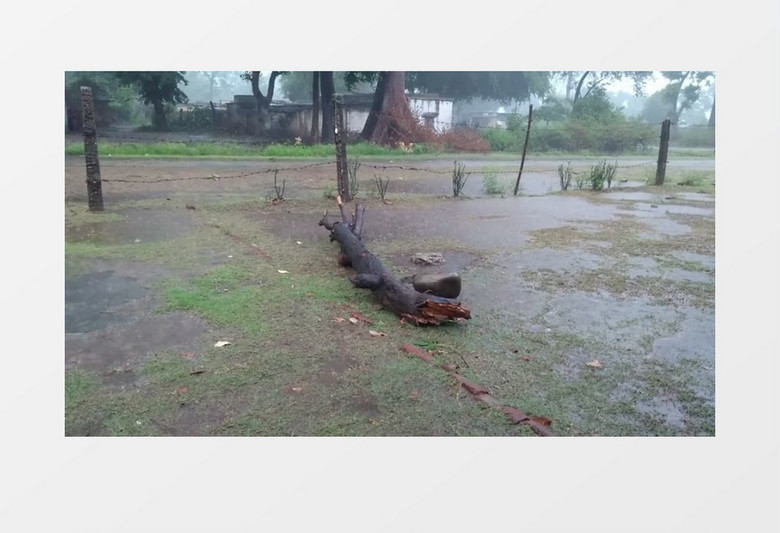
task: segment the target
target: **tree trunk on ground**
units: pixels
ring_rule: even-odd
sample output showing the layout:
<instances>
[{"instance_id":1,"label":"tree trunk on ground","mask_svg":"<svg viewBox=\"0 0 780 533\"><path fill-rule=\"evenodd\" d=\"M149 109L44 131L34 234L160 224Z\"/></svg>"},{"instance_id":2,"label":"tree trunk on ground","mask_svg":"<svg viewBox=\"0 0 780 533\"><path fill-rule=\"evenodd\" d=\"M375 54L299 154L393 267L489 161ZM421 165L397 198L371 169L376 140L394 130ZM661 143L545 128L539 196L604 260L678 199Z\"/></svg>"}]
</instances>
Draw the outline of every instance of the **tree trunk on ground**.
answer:
<instances>
[{"instance_id":1,"label":"tree trunk on ground","mask_svg":"<svg viewBox=\"0 0 780 533\"><path fill-rule=\"evenodd\" d=\"M324 144L334 143L334 103L335 89L332 71L322 71L320 74L322 128L321 142Z\"/></svg>"},{"instance_id":2,"label":"tree trunk on ground","mask_svg":"<svg viewBox=\"0 0 780 533\"><path fill-rule=\"evenodd\" d=\"M384 265L362 243L360 235L362 230L364 207L358 204L352 217L352 222L348 221L340 198L338 198L342 221L329 222L326 214L318 223L330 231L330 238L342 245L338 261L340 265L353 267L358 274L349 278L355 287L371 289L383 307L394 312L404 320L410 321L418 325L438 325L443 321L453 322L459 319L470 319L470 311L461 305L459 301L421 293L410 286L400 283Z\"/></svg>"},{"instance_id":3,"label":"tree trunk on ground","mask_svg":"<svg viewBox=\"0 0 780 533\"><path fill-rule=\"evenodd\" d=\"M153 102L154 116L154 126L156 130L160 131L164 131L168 129L167 119L165 113L163 102L160 100Z\"/></svg>"},{"instance_id":4,"label":"tree trunk on ground","mask_svg":"<svg viewBox=\"0 0 780 533\"><path fill-rule=\"evenodd\" d=\"M409 142L417 140L419 126L409 107L405 92L405 72L400 71L382 72L386 79L380 111L377 114L376 122L368 140L376 144L393 146L400 142Z\"/></svg>"},{"instance_id":5,"label":"tree trunk on ground","mask_svg":"<svg viewBox=\"0 0 780 533\"><path fill-rule=\"evenodd\" d=\"M715 97L713 97L713 102L708 122L708 127L713 128L715 127Z\"/></svg>"},{"instance_id":6,"label":"tree trunk on ground","mask_svg":"<svg viewBox=\"0 0 780 533\"><path fill-rule=\"evenodd\" d=\"M319 122L320 86L320 79L319 72L315 71L313 72L312 93L312 108L311 131L311 143L318 143L320 139L319 130Z\"/></svg>"}]
</instances>

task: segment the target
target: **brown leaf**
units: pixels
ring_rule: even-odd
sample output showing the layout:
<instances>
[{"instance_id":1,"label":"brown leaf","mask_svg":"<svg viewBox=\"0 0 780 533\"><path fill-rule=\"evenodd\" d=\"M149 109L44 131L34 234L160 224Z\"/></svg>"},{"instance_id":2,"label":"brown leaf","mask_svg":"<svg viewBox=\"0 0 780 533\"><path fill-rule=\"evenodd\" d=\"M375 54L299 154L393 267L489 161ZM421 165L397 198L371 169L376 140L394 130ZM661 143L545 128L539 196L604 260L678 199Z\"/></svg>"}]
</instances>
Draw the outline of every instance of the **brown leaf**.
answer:
<instances>
[{"instance_id":1,"label":"brown leaf","mask_svg":"<svg viewBox=\"0 0 780 533\"><path fill-rule=\"evenodd\" d=\"M413 390L411 394L409 395L408 399L414 401L415 401L418 399L419 393L417 390Z\"/></svg>"},{"instance_id":2,"label":"brown leaf","mask_svg":"<svg viewBox=\"0 0 780 533\"><path fill-rule=\"evenodd\" d=\"M358 319L354 318L355 317L350 317L349 320L352 324L356 324L358 323Z\"/></svg>"},{"instance_id":3,"label":"brown leaf","mask_svg":"<svg viewBox=\"0 0 780 533\"><path fill-rule=\"evenodd\" d=\"M480 385L471 382L466 378L459 374L453 374L453 376L456 380L460 382L461 386L469 392L474 395L481 394L489 394L489 391Z\"/></svg>"},{"instance_id":4,"label":"brown leaf","mask_svg":"<svg viewBox=\"0 0 780 533\"><path fill-rule=\"evenodd\" d=\"M530 416L528 417L530 421L545 427L549 426L553 423L552 422L551 420L543 417L534 416Z\"/></svg>"},{"instance_id":5,"label":"brown leaf","mask_svg":"<svg viewBox=\"0 0 780 533\"><path fill-rule=\"evenodd\" d=\"M177 394L185 394L190 391L189 390L188 387L184 386L180 386L182 387L178 387L176 391Z\"/></svg>"},{"instance_id":6,"label":"brown leaf","mask_svg":"<svg viewBox=\"0 0 780 533\"><path fill-rule=\"evenodd\" d=\"M182 354L181 352L181 357L186 360L189 360L194 359L195 355L195 353L187 352L183 352Z\"/></svg>"},{"instance_id":7,"label":"brown leaf","mask_svg":"<svg viewBox=\"0 0 780 533\"><path fill-rule=\"evenodd\" d=\"M533 357L525 355L523 356L521 356L521 360L525 361L529 361L533 360Z\"/></svg>"},{"instance_id":8,"label":"brown leaf","mask_svg":"<svg viewBox=\"0 0 780 533\"><path fill-rule=\"evenodd\" d=\"M333 319L335 322L342 323L346 322L346 319L345 319L341 317L337 317Z\"/></svg>"},{"instance_id":9,"label":"brown leaf","mask_svg":"<svg viewBox=\"0 0 780 533\"><path fill-rule=\"evenodd\" d=\"M594 359L594 360L587 363L585 365L593 368L602 368L602 365L598 360Z\"/></svg>"},{"instance_id":10,"label":"brown leaf","mask_svg":"<svg viewBox=\"0 0 780 533\"><path fill-rule=\"evenodd\" d=\"M355 312L351 314L351 318L357 319L370 325L373 325L374 323L373 321L360 313L356 312Z\"/></svg>"},{"instance_id":11,"label":"brown leaf","mask_svg":"<svg viewBox=\"0 0 780 533\"><path fill-rule=\"evenodd\" d=\"M369 330L369 334L376 337L385 336L387 336L387 334L385 333L373 330Z\"/></svg>"},{"instance_id":12,"label":"brown leaf","mask_svg":"<svg viewBox=\"0 0 780 533\"><path fill-rule=\"evenodd\" d=\"M291 387L290 391L291 390L293 392L300 393L302 391L302 387Z\"/></svg>"},{"instance_id":13,"label":"brown leaf","mask_svg":"<svg viewBox=\"0 0 780 533\"><path fill-rule=\"evenodd\" d=\"M445 370L445 371L454 372L458 370L459 366L456 364L443 364L445 365L441 365L441 368Z\"/></svg>"},{"instance_id":14,"label":"brown leaf","mask_svg":"<svg viewBox=\"0 0 780 533\"><path fill-rule=\"evenodd\" d=\"M401 350L405 351L412 354L416 355L427 362L432 362L433 360L431 356L428 353L413 345L408 344L401 347Z\"/></svg>"}]
</instances>

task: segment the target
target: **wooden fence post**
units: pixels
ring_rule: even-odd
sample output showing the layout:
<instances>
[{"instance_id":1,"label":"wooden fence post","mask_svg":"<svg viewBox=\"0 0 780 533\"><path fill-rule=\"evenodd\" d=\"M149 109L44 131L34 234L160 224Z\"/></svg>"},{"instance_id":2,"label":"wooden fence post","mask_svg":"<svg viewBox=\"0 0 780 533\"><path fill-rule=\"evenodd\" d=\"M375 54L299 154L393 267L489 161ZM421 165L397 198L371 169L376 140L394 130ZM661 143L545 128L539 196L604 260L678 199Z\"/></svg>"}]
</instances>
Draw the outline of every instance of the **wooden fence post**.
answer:
<instances>
[{"instance_id":1,"label":"wooden fence post","mask_svg":"<svg viewBox=\"0 0 780 533\"><path fill-rule=\"evenodd\" d=\"M347 202L351 201L347 171L347 161L346 146L344 140L345 133L344 128L344 123L343 108L339 99L334 98L334 120L335 118L334 141L336 146L337 180L337 186L339 194L343 201Z\"/></svg>"},{"instance_id":2,"label":"wooden fence post","mask_svg":"<svg viewBox=\"0 0 780 533\"><path fill-rule=\"evenodd\" d=\"M102 185L99 164L97 138L93 104L92 91L90 87L82 86L80 87L82 110L82 128L85 148L86 178L88 197L88 206L90 211L103 211Z\"/></svg>"},{"instance_id":3,"label":"wooden fence post","mask_svg":"<svg viewBox=\"0 0 780 533\"><path fill-rule=\"evenodd\" d=\"M529 107L529 111L527 128L523 151L521 161L521 163L519 171L514 190L514 196L517 196L521 177L524 165L524 161L526 156L532 119L532 113L533 107L532 103Z\"/></svg>"},{"instance_id":4,"label":"wooden fence post","mask_svg":"<svg viewBox=\"0 0 780 533\"><path fill-rule=\"evenodd\" d=\"M665 119L662 124L656 175L655 184L657 186L663 185L665 176L667 162L670 133L671 119Z\"/></svg>"}]
</instances>

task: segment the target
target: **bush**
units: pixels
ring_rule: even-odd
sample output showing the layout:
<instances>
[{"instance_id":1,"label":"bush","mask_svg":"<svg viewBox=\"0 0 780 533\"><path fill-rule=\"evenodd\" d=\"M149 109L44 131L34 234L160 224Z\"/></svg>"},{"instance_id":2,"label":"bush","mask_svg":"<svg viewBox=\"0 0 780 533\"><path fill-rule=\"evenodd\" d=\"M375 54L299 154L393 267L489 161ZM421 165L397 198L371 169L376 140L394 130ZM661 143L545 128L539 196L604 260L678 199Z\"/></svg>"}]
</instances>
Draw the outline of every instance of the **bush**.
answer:
<instances>
[{"instance_id":1,"label":"bush","mask_svg":"<svg viewBox=\"0 0 780 533\"><path fill-rule=\"evenodd\" d=\"M715 128L700 127L678 128L676 132L673 131L670 139L670 143L676 146L689 148L698 147L706 148L715 147Z\"/></svg>"},{"instance_id":2,"label":"bush","mask_svg":"<svg viewBox=\"0 0 780 533\"><path fill-rule=\"evenodd\" d=\"M504 180L499 178L496 172L490 171L485 171L483 174L483 184L482 188L485 193L489 195L498 195L505 196L509 189L509 184Z\"/></svg>"},{"instance_id":3,"label":"bush","mask_svg":"<svg viewBox=\"0 0 780 533\"><path fill-rule=\"evenodd\" d=\"M602 160L590 169L590 173L587 179L590 182L592 190L597 191L603 190L605 181L607 184L608 188L611 187L611 183L615 175L617 167L617 161L614 165L610 164L607 164L606 160Z\"/></svg>"},{"instance_id":4,"label":"bush","mask_svg":"<svg viewBox=\"0 0 780 533\"><path fill-rule=\"evenodd\" d=\"M485 129L481 134L481 137L487 142L491 151L506 152L522 151L522 145L518 136L511 131L494 128L489 129Z\"/></svg>"}]
</instances>

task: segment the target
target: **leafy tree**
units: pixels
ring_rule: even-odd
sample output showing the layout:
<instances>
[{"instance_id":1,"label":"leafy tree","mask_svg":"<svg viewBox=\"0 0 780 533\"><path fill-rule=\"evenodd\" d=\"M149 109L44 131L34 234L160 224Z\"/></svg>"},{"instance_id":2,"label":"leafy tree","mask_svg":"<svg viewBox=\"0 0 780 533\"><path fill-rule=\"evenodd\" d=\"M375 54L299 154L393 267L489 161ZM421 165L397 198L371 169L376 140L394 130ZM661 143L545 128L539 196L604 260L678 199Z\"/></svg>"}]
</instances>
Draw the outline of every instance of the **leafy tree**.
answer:
<instances>
[{"instance_id":1,"label":"leafy tree","mask_svg":"<svg viewBox=\"0 0 780 533\"><path fill-rule=\"evenodd\" d=\"M470 100L476 98L496 100L505 104L524 101L528 100L532 95L545 96L551 89L549 72L527 72L517 71L513 72L461 71L448 72L444 71L427 71L425 72L408 72L406 78L406 85L414 90L434 93L460 100Z\"/></svg>"},{"instance_id":2,"label":"leafy tree","mask_svg":"<svg viewBox=\"0 0 780 533\"><path fill-rule=\"evenodd\" d=\"M571 105L563 99L555 97L549 97L544 100L544 104L534 111L534 115L537 120L544 121L547 126L550 122L558 122L563 121L571 114Z\"/></svg>"},{"instance_id":3,"label":"leafy tree","mask_svg":"<svg viewBox=\"0 0 780 533\"><path fill-rule=\"evenodd\" d=\"M208 102L232 99L233 95L240 94L244 91L248 90L247 80L242 79L242 71L193 71L186 73L185 77L188 83L187 89L185 91L190 101Z\"/></svg>"},{"instance_id":4,"label":"leafy tree","mask_svg":"<svg viewBox=\"0 0 780 533\"><path fill-rule=\"evenodd\" d=\"M631 79L634 84L634 91L635 95L639 96L643 94L645 83L652 78L653 74L651 71L583 71L579 77L574 94L573 100L574 102L587 95L597 87L603 87L611 83L625 79Z\"/></svg>"},{"instance_id":5,"label":"leafy tree","mask_svg":"<svg viewBox=\"0 0 780 533\"><path fill-rule=\"evenodd\" d=\"M168 126L165 114L164 104L186 103L188 99L186 95L178 86L182 84L186 85L187 81L184 76L184 72L174 71L164 72L160 71L134 72L116 72L115 75L121 83L134 86L138 93L138 98L145 104L154 106L154 127L158 130L167 130Z\"/></svg>"},{"instance_id":6,"label":"leafy tree","mask_svg":"<svg viewBox=\"0 0 780 533\"><path fill-rule=\"evenodd\" d=\"M663 91L658 91L648 97L645 101L641 114L641 118L645 121L651 123L659 123L668 118L669 110L669 105L664 100Z\"/></svg>"},{"instance_id":7,"label":"leafy tree","mask_svg":"<svg viewBox=\"0 0 780 533\"><path fill-rule=\"evenodd\" d=\"M293 101L303 101L312 99L313 73L306 71L287 72L280 80L280 84L279 91L283 94L286 99ZM373 92L373 87L371 83L354 79L354 76L349 76L353 83L348 82L347 75L353 73L336 71L333 75L335 92L339 94L351 92Z\"/></svg>"},{"instance_id":8,"label":"leafy tree","mask_svg":"<svg viewBox=\"0 0 780 533\"><path fill-rule=\"evenodd\" d=\"M65 73L65 90L66 106L69 110L69 124L71 116L80 117L81 103L80 86L91 86L95 103L96 119L101 123L106 125L114 122L131 121L137 116L136 92L133 87L121 83L114 72L98 71L70 71ZM77 129L81 119L77 119L75 124L70 124L70 129Z\"/></svg>"},{"instance_id":9,"label":"leafy tree","mask_svg":"<svg viewBox=\"0 0 780 533\"><path fill-rule=\"evenodd\" d=\"M430 72L390 72L384 71L377 74L368 72L354 72L351 79L357 81L373 81L376 74L376 88L372 107L361 135L364 139L381 144L393 144L399 140L408 141L413 137L416 123L409 109L405 94L406 89L436 93L442 96L462 100L470 100L476 98L491 99L506 103L527 100L532 95L544 95L550 90L549 73L545 72L470 72L466 71L448 72L444 71Z\"/></svg>"},{"instance_id":10,"label":"leafy tree","mask_svg":"<svg viewBox=\"0 0 780 533\"><path fill-rule=\"evenodd\" d=\"M243 73L242 78L250 80L253 96L254 94L257 104L259 133L262 135L270 131L271 123L270 107L274 94L276 79L286 73L279 71L271 71L265 95L260 88L260 79L263 74L259 71L251 71Z\"/></svg>"},{"instance_id":11,"label":"leafy tree","mask_svg":"<svg viewBox=\"0 0 780 533\"><path fill-rule=\"evenodd\" d=\"M603 87L592 87L587 95L574 102L572 106L572 118L601 123L608 123L616 120L622 117L620 111L615 108L606 94L606 89Z\"/></svg>"},{"instance_id":12,"label":"leafy tree","mask_svg":"<svg viewBox=\"0 0 780 533\"><path fill-rule=\"evenodd\" d=\"M678 123L681 115L685 110L690 109L699 98L703 87L708 87L714 79L714 71L662 71L662 76L669 81L668 85L662 90L662 97L664 102L668 104L669 108L669 112L668 116L674 123Z\"/></svg>"}]
</instances>

